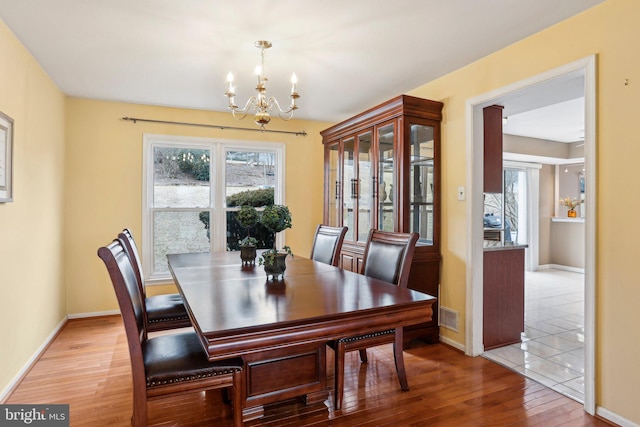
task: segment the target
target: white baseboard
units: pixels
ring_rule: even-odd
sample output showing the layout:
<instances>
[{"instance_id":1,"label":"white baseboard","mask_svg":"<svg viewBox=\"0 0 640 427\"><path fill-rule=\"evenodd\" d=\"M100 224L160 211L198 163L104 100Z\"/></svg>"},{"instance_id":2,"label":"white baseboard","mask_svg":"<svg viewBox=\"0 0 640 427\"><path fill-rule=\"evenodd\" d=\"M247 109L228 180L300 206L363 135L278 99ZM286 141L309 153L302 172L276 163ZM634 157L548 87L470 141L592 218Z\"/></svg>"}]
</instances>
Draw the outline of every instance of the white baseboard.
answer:
<instances>
[{"instance_id":1,"label":"white baseboard","mask_svg":"<svg viewBox=\"0 0 640 427\"><path fill-rule=\"evenodd\" d=\"M606 409L601 407L596 407L596 414L601 417L622 427L640 427L640 424L637 424L618 415Z\"/></svg>"},{"instance_id":2,"label":"white baseboard","mask_svg":"<svg viewBox=\"0 0 640 427\"><path fill-rule=\"evenodd\" d=\"M76 319L83 318L96 317L112 315L119 315L121 311L117 310L109 310L111 311L93 312L85 313L69 314L67 317L70 319Z\"/></svg>"},{"instance_id":3,"label":"white baseboard","mask_svg":"<svg viewBox=\"0 0 640 427\"><path fill-rule=\"evenodd\" d=\"M466 348L464 345L457 342L446 337L440 336L440 342L441 342L457 349L461 351L466 354Z\"/></svg>"},{"instance_id":4,"label":"white baseboard","mask_svg":"<svg viewBox=\"0 0 640 427\"><path fill-rule=\"evenodd\" d=\"M69 318L66 315L35 352L2 391L0 394L0 403L3 403L8 396L30 370L33 365L39 358L53 340L64 326Z\"/></svg>"},{"instance_id":5,"label":"white baseboard","mask_svg":"<svg viewBox=\"0 0 640 427\"><path fill-rule=\"evenodd\" d=\"M580 268L561 265L553 264L547 264L543 265L539 265L537 268L537 271L553 269L578 273L584 274L585 272L584 268Z\"/></svg>"}]
</instances>

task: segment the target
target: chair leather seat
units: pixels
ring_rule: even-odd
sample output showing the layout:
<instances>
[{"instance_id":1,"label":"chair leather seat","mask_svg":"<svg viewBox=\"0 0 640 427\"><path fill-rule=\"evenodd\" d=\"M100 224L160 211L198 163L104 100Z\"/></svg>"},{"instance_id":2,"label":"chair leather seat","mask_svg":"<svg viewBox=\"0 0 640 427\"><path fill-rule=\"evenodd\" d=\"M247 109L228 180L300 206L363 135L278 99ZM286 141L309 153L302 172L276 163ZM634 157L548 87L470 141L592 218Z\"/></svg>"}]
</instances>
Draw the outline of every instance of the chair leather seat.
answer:
<instances>
[{"instance_id":1,"label":"chair leather seat","mask_svg":"<svg viewBox=\"0 0 640 427\"><path fill-rule=\"evenodd\" d=\"M355 336L343 338L339 339L338 342L345 342L347 343L360 341L385 335L395 334L395 329L388 329L390 330L381 331Z\"/></svg>"},{"instance_id":2,"label":"chair leather seat","mask_svg":"<svg viewBox=\"0 0 640 427\"><path fill-rule=\"evenodd\" d=\"M180 295L176 293L177 294L167 294L148 297L145 300L147 315L147 319L149 323L157 323L178 320L185 320L189 318Z\"/></svg>"},{"instance_id":3,"label":"chair leather seat","mask_svg":"<svg viewBox=\"0 0 640 427\"><path fill-rule=\"evenodd\" d=\"M209 362L204 351L194 331L179 334L165 335L151 338L144 342L142 348L147 388L217 376L226 374L241 370L243 366L242 358L235 358L214 362Z\"/></svg>"},{"instance_id":4,"label":"chair leather seat","mask_svg":"<svg viewBox=\"0 0 640 427\"><path fill-rule=\"evenodd\" d=\"M382 336L390 335L395 334L395 329L391 329L383 331L378 331L361 335L348 337L344 337L337 340L327 341L328 346L334 350L336 349L338 343L342 342L347 343L352 343L356 342L370 339Z\"/></svg>"}]
</instances>

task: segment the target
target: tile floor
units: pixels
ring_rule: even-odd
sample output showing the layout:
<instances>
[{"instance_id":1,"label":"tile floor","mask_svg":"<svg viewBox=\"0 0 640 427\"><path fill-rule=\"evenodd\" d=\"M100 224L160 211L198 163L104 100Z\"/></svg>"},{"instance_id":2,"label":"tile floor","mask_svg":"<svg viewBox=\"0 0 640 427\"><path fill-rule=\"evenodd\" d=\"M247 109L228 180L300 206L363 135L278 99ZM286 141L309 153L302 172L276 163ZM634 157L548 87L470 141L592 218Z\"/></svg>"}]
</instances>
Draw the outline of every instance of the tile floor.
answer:
<instances>
[{"instance_id":1,"label":"tile floor","mask_svg":"<svg viewBox=\"0 0 640 427\"><path fill-rule=\"evenodd\" d=\"M522 343L507 346L485 352L483 357L501 364L518 372L584 404L584 274L557 270L543 270L536 272L526 272L525 281L525 331L522 336Z\"/></svg>"}]
</instances>

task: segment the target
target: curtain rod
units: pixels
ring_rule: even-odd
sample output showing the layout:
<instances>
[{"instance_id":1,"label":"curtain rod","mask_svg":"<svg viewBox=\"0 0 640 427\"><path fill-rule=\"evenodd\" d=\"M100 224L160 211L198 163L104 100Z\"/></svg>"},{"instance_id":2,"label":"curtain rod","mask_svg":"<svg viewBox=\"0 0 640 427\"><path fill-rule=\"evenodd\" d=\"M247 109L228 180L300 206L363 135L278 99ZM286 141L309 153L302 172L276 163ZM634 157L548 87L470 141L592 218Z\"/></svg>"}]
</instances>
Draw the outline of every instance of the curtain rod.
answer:
<instances>
[{"instance_id":1,"label":"curtain rod","mask_svg":"<svg viewBox=\"0 0 640 427\"><path fill-rule=\"evenodd\" d=\"M228 126L194 123L170 121L147 119L131 117L123 117L122 120L129 121L133 121L134 125L137 121L144 122L166 124L202 127L214 128L224 130L226 129L235 130L249 131L265 133L270 133L291 134L297 136L305 136L307 135L306 131L295 131L273 130L268 129L246 128Z\"/></svg>"}]
</instances>

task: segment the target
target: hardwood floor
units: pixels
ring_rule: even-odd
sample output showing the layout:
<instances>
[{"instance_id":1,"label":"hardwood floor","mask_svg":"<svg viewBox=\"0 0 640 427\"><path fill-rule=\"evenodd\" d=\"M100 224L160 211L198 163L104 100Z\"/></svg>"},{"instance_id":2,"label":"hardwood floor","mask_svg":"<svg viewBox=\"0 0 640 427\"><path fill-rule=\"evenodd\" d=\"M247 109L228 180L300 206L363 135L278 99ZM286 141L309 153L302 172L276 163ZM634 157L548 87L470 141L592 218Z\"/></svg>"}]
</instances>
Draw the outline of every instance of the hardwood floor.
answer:
<instances>
[{"instance_id":1,"label":"hardwood floor","mask_svg":"<svg viewBox=\"0 0 640 427\"><path fill-rule=\"evenodd\" d=\"M263 419L246 422L246 426L424 426L604 426L611 425L586 414L580 404L533 381L480 357L470 358L447 346L415 343L404 355L411 390L407 392L401 392L395 372L391 345L368 349L369 364L359 364L357 351L347 354L343 410L334 411L331 397L323 404L307 406L297 400L267 407ZM121 317L106 317L70 320L25 378L4 403L48 404L61 403L70 404L71 426L129 426L132 409L132 391L128 351ZM230 407L222 403L219 390L152 402L149 406L149 424L157 426L232 426ZM333 353L328 349L329 387L333 384Z\"/></svg>"}]
</instances>

